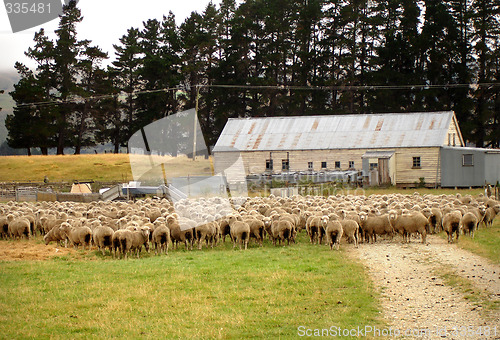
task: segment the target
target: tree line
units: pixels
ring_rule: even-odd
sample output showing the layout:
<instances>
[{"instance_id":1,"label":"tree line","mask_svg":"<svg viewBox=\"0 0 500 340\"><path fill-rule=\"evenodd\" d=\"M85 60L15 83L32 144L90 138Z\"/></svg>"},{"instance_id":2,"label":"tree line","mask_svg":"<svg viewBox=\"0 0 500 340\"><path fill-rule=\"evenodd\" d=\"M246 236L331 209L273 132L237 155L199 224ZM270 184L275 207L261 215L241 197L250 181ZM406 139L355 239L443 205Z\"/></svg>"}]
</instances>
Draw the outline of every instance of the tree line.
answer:
<instances>
[{"instance_id":1,"label":"tree line","mask_svg":"<svg viewBox=\"0 0 500 340\"><path fill-rule=\"evenodd\" d=\"M143 28L129 28L114 46L115 58L107 68L101 65L110 57L90 41L77 39L77 24L84 19L74 0L63 8L55 40L50 40L42 29L34 35L34 45L24 53L38 64L34 71L19 62L14 65L21 78L10 94L16 102L13 114L6 118L9 146L19 148L39 148L43 155L52 147L61 155L68 146L78 154L84 147L107 143L114 145L114 152L119 152L134 132L148 124L173 113L198 106L198 114L207 145L214 145L228 118L237 117L431 111L455 110L464 139L479 147L500 147L500 3L488 0L402 0L248 0L238 3L234 0L222 0L219 6L209 3L202 13L194 12L178 26L172 11L161 20L151 19L143 22Z\"/></svg>"}]
</instances>

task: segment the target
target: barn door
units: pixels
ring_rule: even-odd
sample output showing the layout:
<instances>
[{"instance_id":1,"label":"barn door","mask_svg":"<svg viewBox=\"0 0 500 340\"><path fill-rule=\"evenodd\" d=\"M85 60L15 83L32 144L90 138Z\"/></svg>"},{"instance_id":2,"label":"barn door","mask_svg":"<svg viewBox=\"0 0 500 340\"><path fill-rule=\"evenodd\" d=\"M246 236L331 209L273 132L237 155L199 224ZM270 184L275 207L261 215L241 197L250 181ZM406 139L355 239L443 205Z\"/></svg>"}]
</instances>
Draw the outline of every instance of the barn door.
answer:
<instances>
[{"instance_id":1,"label":"barn door","mask_svg":"<svg viewBox=\"0 0 500 340\"><path fill-rule=\"evenodd\" d=\"M391 180L389 174L389 158L379 158L378 161L379 184L380 185L389 185L391 184Z\"/></svg>"}]
</instances>

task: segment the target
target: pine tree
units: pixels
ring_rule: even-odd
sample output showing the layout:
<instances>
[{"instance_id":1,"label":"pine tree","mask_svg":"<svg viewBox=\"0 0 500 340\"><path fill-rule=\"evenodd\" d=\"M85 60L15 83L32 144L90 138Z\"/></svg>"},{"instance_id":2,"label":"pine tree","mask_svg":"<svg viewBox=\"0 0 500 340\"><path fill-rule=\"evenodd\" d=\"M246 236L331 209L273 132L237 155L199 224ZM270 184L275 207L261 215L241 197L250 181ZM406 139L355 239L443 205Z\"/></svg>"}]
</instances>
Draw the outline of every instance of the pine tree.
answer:
<instances>
[{"instance_id":1,"label":"pine tree","mask_svg":"<svg viewBox=\"0 0 500 340\"><path fill-rule=\"evenodd\" d=\"M99 47L93 46L88 46L87 42L85 49L77 66L80 80L78 95L83 97L83 103L78 105L74 111L75 127L74 135L75 137L75 154L80 154L82 146L94 146L96 142L94 137L96 129L93 119L95 112L96 99L92 98L104 94L100 92L101 82L103 81L102 76L103 70L99 67L104 59L107 59L107 54L102 51Z\"/></svg>"},{"instance_id":2,"label":"pine tree","mask_svg":"<svg viewBox=\"0 0 500 340\"><path fill-rule=\"evenodd\" d=\"M473 53L477 56L477 74L476 78L478 83L490 83L494 81L495 71L498 64L498 38L500 35L500 3L483 0L478 0L473 3L473 19L474 33L472 38L474 47ZM498 114L493 113L497 106L499 87L481 86L474 92L475 107L473 113L474 121L474 125L471 138L475 143L479 147L487 146L498 143L498 139L492 136L498 136L498 130L493 129L498 126Z\"/></svg>"},{"instance_id":3,"label":"pine tree","mask_svg":"<svg viewBox=\"0 0 500 340\"><path fill-rule=\"evenodd\" d=\"M76 5L76 1L71 0L67 5L63 6L63 12L60 18L58 28L55 32L57 37L54 48L54 64L52 69L54 82L54 89L58 94L57 98L60 102L56 109L57 143L57 154L63 154L65 147L74 145L75 139L73 133L76 119L73 115L76 106L74 101L79 92L78 66L79 62L78 58L81 55L87 41L81 41L77 40L76 24L82 21L81 11Z\"/></svg>"},{"instance_id":4,"label":"pine tree","mask_svg":"<svg viewBox=\"0 0 500 340\"><path fill-rule=\"evenodd\" d=\"M28 155L31 155L31 148L36 147L40 147L43 154L47 154L47 149L51 142L51 138L53 135L53 126L46 115L47 111L44 102L46 98L46 93L41 81L36 77L34 73L21 63L16 63L15 67L20 76L19 82L14 85L14 90L10 94L16 103L13 114L6 117L5 125L8 130L8 136L7 141L9 146L13 148L26 148Z\"/></svg>"},{"instance_id":5,"label":"pine tree","mask_svg":"<svg viewBox=\"0 0 500 340\"><path fill-rule=\"evenodd\" d=\"M13 115L9 115L6 120L6 125L9 134L8 142L11 147L19 147L28 148L28 154L31 153L30 147L39 147L43 155L48 154L48 148L55 146L54 129L55 114L57 106L53 104L54 95L51 90L53 86L54 82L52 71L54 64L54 43L45 35L45 31L42 29L35 33L34 39L35 45L26 52L25 54L37 64L36 72L31 71L23 63L16 63L15 67L18 72L21 79L14 87L14 91L10 93L16 103Z\"/></svg>"},{"instance_id":6,"label":"pine tree","mask_svg":"<svg viewBox=\"0 0 500 340\"><path fill-rule=\"evenodd\" d=\"M110 129L114 132L117 128L126 136L122 142L126 142L135 131L137 125L137 116L139 110L136 95L132 92L141 90L141 82L139 76L139 70L141 66L141 58L140 60L141 49L139 45L139 30L135 28L131 28L127 30L127 34L122 36L119 40L121 45L113 45L115 50L116 60L112 62L112 66L108 71L110 80L118 93L126 98L123 100L118 100L115 114L117 119L112 119L113 125ZM122 139L117 136L115 131L115 141ZM125 124L120 123L122 118Z\"/></svg>"}]
</instances>

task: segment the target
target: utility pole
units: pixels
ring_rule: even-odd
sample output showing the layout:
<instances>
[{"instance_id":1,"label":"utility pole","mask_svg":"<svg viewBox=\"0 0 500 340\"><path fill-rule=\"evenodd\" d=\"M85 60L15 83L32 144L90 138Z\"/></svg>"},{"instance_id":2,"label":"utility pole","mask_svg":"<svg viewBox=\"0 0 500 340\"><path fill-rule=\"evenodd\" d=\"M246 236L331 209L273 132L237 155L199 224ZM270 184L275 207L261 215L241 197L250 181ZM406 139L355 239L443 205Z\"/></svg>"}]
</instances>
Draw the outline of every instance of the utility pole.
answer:
<instances>
[{"instance_id":1,"label":"utility pole","mask_svg":"<svg viewBox=\"0 0 500 340\"><path fill-rule=\"evenodd\" d=\"M197 134L198 117L199 103L199 95L201 86L200 85L196 85L196 89L195 108L194 127L193 132L193 161L195 161L196 155Z\"/></svg>"}]
</instances>

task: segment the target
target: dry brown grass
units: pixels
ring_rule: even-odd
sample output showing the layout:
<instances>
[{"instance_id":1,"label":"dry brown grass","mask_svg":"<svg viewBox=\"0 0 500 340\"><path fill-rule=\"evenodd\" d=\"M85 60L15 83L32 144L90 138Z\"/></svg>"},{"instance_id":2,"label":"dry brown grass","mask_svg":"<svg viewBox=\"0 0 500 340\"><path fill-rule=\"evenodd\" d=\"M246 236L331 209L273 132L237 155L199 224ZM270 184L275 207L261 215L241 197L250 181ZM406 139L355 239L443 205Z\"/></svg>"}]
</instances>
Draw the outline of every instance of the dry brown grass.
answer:
<instances>
[{"instance_id":1,"label":"dry brown grass","mask_svg":"<svg viewBox=\"0 0 500 340\"><path fill-rule=\"evenodd\" d=\"M55 257L69 255L75 255L77 251L71 248L60 247L54 244L45 245L36 240L30 239L32 240L8 240L10 241L2 240L0 242L0 261L10 261L31 260L35 261L42 260L46 260Z\"/></svg>"},{"instance_id":2,"label":"dry brown grass","mask_svg":"<svg viewBox=\"0 0 500 340\"><path fill-rule=\"evenodd\" d=\"M160 162L165 162L165 171L168 178L180 176L197 175L211 175L213 167L210 160L200 159L194 161L185 157L162 157L134 156L130 159L128 154L93 154L91 155L57 155L43 156L8 156L0 157L0 182L18 181L27 182L42 182L45 176L52 182L64 182L77 180L112 181L120 181L125 182L134 180L131 168L131 161L134 162L134 174L136 173L135 169L142 171L150 166L152 160L157 167L156 173L161 174Z\"/></svg>"}]
</instances>

